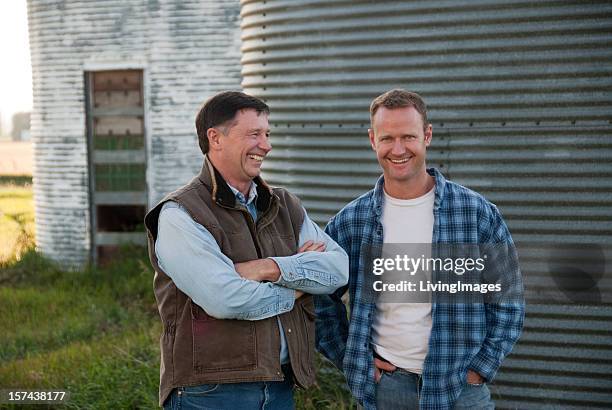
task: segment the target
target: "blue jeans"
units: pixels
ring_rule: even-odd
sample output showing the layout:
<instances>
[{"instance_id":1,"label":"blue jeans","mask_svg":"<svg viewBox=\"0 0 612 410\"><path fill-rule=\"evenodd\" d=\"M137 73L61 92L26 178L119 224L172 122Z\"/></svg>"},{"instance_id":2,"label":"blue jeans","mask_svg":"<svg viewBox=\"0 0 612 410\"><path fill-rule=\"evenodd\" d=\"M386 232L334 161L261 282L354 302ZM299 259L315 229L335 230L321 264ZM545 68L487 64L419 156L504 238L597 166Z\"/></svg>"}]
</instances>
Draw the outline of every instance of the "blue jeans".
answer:
<instances>
[{"instance_id":1,"label":"blue jeans","mask_svg":"<svg viewBox=\"0 0 612 410\"><path fill-rule=\"evenodd\" d=\"M207 384L175 388L164 404L164 410L177 410L181 409L192 410L253 410L257 409L266 410L293 410L295 406L293 396L293 377L287 376L284 381L231 383L225 384Z\"/></svg>"},{"instance_id":2,"label":"blue jeans","mask_svg":"<svg viewBox=\"0 0 612 410\"><path fill-rule=\"evenodd\" d=\"M395 372L383 372L380 380L376 387L376 401L378 410L417 410L419 406L420 391L422 386L422 379L420 375L408 372L398 368ZM466 383L460 395L455 403L454 409L489 410L494 409L494 405L491 399L489 390L487 384L477 385L470 385Z\"/></svg>"}]
</instances>

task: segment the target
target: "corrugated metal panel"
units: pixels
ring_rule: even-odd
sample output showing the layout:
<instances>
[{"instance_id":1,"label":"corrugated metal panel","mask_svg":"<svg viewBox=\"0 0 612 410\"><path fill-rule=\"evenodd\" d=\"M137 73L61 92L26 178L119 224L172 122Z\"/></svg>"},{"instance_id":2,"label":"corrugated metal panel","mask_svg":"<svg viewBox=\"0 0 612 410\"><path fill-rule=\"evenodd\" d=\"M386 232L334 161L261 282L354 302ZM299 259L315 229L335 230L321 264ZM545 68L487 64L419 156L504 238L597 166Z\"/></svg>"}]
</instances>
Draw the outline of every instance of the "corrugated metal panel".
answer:
<instances>
[{"instance_id":1,"label":"corrugated metal panel","mask_svg":"<svg viewBox=\"0 0 612 410\"><path fill-rule=\"evenodd\" d=\"M435 136L428 154L430 164L438 167L453 180L477 190L499 206L520 248L529 300L525 334L500 372L494 391L498 408L609 408L612 404L612 336L608 324L612 319L612 306L583 306L553 303L545 290L553 287L547 263L551 243L612 245L612 8L610 1L573 1L475 0L467 2L447 1L313 1L242 1L242 73L244 90L265 99L272 108L271 118L273 151L264 165L266 179L299 194L313 219L322 224L350 200L371 188L380 171L367 139L369 101L384 91L397 86L419 92L428 103ZM611 285L601 282L601 292L610 292Z\"/></svg>"},{"instance_id":2,"label":"corrugated metal panel","mask_svg":"<svg viewBox=\"0 0 612 410\"><path fill-rule=\"evenodd\" d=\"M46 255L67 265L81 265L87 261L91 242L88 184L84 76L85 71L124 69L142 69L144 73L145 108L146 112L148 201L150 205L191 178L200 169L202 156L198 149L194 123L195 114L204 100L220 90L240 88L240 71L239 4L237 0L166 0L150 1L132 0L82 1L28 0L28 12L33 75L33 92L32 137L35 147L34 188L36 211L37 247Z\"/></svg>"}]
</instances>

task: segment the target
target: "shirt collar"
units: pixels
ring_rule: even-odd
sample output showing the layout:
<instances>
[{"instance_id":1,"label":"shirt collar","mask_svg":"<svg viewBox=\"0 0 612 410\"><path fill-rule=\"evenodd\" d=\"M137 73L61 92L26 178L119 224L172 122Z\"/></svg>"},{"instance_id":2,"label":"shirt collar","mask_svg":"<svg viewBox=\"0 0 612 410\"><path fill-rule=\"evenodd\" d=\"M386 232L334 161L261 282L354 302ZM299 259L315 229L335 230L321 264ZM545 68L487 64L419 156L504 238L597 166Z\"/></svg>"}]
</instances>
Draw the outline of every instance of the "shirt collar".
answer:
<instances>
[{"instance_id":1,"label":"shirt collar","mask_svg":"<svg viewBox=\"0 0 612 410\"><path fill-rule=\"evenodd\" d=\"M427 173L435 178L435 191L434 210L438 209L441 205L443 199L447 181L441 172L435 168L428 168ZM373 209L376 216L380 217L382 214L382 210L384 198L384 175L381 175L377 181L374 189L373 198Z\"/></svg>"},{"instance_id":2,"label":"shirt collar","mask_svg":"<svg viewBox=\"0 0 612 410\"><path fill-rule=\"evenodd\" d=\"M234 194L237 200L241 203L245 205L249 205L256 200L258 195L257 190L257 184L253 181L251 181L251 186L250 184L248 198L247 200L244 195L236 188L229 184L227 185Z\"/></svg>"},{"instance_id":3,"label":"shirt collar","mask_svg":"<svg viewBox=\"0 0 612 410\"><path fill-rule=\"evenodd\" d=\"M427 169L428 174L434 177L435 181L435 191L434 210L439 209L441 205L445 195L445 190L447 182L446 178L443 175L438 169L434 168Z\"/></svg>"}]
</instances>

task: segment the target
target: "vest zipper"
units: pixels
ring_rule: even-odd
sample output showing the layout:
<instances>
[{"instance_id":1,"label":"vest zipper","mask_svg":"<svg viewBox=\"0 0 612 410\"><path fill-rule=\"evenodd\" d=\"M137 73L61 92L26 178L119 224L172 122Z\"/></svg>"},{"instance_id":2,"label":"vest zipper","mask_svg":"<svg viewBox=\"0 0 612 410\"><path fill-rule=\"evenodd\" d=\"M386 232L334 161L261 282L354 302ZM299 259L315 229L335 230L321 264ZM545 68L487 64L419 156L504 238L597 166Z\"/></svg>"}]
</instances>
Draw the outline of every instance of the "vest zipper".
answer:
<instances>
[{"instance_id":1,"label":"vest zipper","mask_svg":"<svg viewBox=\"0 0 612 410\"><path fill-rule=\"evenodd\" d=\"M243 207L238 208L238 210L243 213L247 222L252 238L254 242L258 257L259 260L263 258L259 241L257 234L257 230L255 222L252 216L248 210Z\"/></svg>"}]
</instances>

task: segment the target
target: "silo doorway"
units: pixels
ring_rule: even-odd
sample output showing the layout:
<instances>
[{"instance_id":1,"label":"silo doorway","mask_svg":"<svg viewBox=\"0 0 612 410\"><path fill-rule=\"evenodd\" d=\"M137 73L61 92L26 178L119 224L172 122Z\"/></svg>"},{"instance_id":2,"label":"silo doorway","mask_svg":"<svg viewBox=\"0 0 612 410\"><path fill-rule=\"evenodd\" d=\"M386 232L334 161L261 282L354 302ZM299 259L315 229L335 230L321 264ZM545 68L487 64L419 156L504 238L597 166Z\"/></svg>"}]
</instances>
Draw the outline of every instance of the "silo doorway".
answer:
<instances>
[{"instance_id":1,"label":"silo doorway","mask_svg":"<svg viewBox=\"0 0 612 410\"><path fill-rule=\"evenodd\" d=\"M114 255L122 244L145 244L143 221L147 205L146 160L143 85L143 70L112 70L87 72L85 78L87 120L91 229L91 259L94 264L106 262Z\"/></svg>"}]
</instances>

